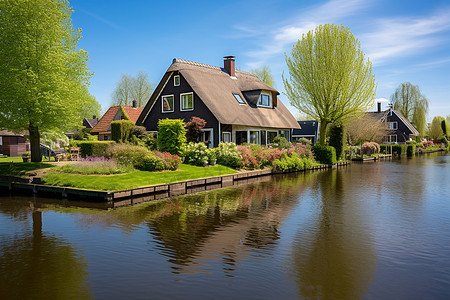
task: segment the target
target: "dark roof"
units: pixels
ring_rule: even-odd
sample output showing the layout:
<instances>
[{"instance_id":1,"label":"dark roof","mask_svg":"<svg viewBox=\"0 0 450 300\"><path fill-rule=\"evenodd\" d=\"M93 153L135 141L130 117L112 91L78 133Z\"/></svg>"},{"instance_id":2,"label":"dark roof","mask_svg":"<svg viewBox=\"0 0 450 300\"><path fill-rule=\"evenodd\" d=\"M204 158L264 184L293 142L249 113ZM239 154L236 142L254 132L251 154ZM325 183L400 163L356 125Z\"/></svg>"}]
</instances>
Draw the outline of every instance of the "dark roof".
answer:
<instances>
[{"instance_id":1,"label":"dark roof","mask_svg":"<svg viewBox=\"0 0 450 300\"><path fill-rule=\"evenodd\" d=\"M84 118L83 121L83 126L85 126L87 128L92 128L96 126L99 120L98 118Z\"/></svg>"},{"instance_id":2,"label":"dark roof","mask_svg":"<svg viewBox=\"0 0 450 300\"><path fill-rule=\"evenodd\" d=\"M292 135L295 136L316 136L318 131L319 126L319 122L315 120L309 120L307 121L297 121L301 128L300 129L294 128L293 131Z\"/></svg>"},{"instance_id":3,"label":"dark roof","mask_svg":"<svg viewBox=\"0 0 450 300\"><path fill-rule=\"evenodd\" d=\"M95 133L106 132L110 131L110 126L112 121L114 121L114 118L117 114L120 108L120 106L113 106L108 109L108 110L102 117L98 122L94 128L89 132L91 133ZM138 107L136 108L129 106L122 106L124 110L125 111L132 122L136 123L137 120L143 109L142 107Z\"/></svg>"},{"instance_id":4,"label":"dark roof","mask_svg":"<svg viewBox=\"0 0 450 300\"><path fill-rule=\"evenodd\" d=\"M418 135L420 134L417 130L406 117L405 117L398 111L391 108L387 109L387 110L379 112L367 112L369 115L377 119L382 121L386 121L388 119L391 109L393 113L397 115L402 122L407 126L411 133L409 134L414 135Z\"/></svg>"},{"instance_id":5,"label":"dark roof","mask_svg":"<svg viewBox=\"0 0 450 300\"><path fill-rule=\"evenodd\" d=\"M7 130L0 130L0 136L19 136L28 135L28 131L24 131L17 133L12 132Z\"/></svg>"},{"instance_id":6,"label":"dark roof","mask_svg":"<svg viewBox=\"0 0 450 300\"><path fill-rule=\"evenodd\" d=\"M223 68L178 59L174 59L164 76L145 107L143 112L137 123L143 123L154 104L158 99L163 88L172 74L179 72L221 124L227 124L262 127L285 128L299 128L295 119L289 111L278 98L279 92L272 87L264 83L254 75L247 72L236 70L235 77L230 77ZM238 103L232 93L237 94L243 99L247 99L247 103L251 102L246 96L248 91L257 91L261 92L263 90L272 93L274 108L263 108L252 105L243 105Z\"/></svg>"}]
</instances>

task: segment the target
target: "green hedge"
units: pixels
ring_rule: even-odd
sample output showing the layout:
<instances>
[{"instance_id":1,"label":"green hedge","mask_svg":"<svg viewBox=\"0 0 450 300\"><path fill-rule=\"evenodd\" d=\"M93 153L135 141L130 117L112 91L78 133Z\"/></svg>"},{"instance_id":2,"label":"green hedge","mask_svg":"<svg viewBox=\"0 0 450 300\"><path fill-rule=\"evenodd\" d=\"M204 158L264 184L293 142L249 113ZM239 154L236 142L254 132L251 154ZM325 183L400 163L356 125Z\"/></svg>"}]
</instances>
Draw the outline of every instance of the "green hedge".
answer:
<instances>
[{"instance_id":1,"label":"green hedge","mask_svg":"<svg viewBox=\"0 0 450 300\"><path fill-rule=\"evenodd\" d=\"M317 144L312 147L312 150L314 154L315 160L322 164L336 164L337 162L336 155L336 151L334 147L330 146Z\"/></svg>"},{"instance_id":2,"label":"green hedge","mask_svg":"<svg viewBox=\"0 0 450 300\"><path fill-rule=\"evenodd\" d=\"M408 151L408 146L410 145L405 144L383 144L379 146L382 153L390 153L390 147L392 147L392 154L397 153L397 155L406 155ZM414 150L415 152L415 147ZM409 144L411 145L413 144Z\"/></svg>"},{"instance_id":3,"label":"green hedge","mask_svg":"<svg viewBox=\"0 0 450 300\"><path fill-rule=\"evenodd\" d=\"M338 160L342 158L343 153L344 143L344 136L345 138L344 131L344 127L341 125L335 125L333 124L330 129L330 136L329 145L335 148L336 152L336 157Z\"/></svg>"},{"instance_id":4,"label":"green hedge","mask_svg":"<svg viewBox=\"0 0 450 300\"><path fill-rule=\"evenodd\" d=\"M157 141L159 150L163 152L166 151L172 154L180 155L185 145L186 145L185 124L182 119L160 119L158 122L158 134Z\"/></svg>"},{"instance_id":5,"label":"green hedge","mask_svg":"<svg viewBox=\"0 0 450 300\"><path fill-rule=\"evenodd\" d=\"M117 120L119 121L115 121L111 122L111 132L112 140L116 141L117 142L125 142L129 140L130 140L131 132L135 125L132 121L128 120Z\"/></svg>"},{"instance_id":6,"label":"green hedge","mask_svg":"<svg viewBox=\"0 0 450 300\"><path fill-rule=\"evenodd\" d=\"M80 141L76 143L79 148L80 146L80 156L84 157L88 156L95 157L99 157L104 156L106 150L108 146L109 145L115 141Z\"/></svg>"},{"instance_id":7,"label":"green hedge","mask_svg":"<svg viewBox=\"0 0 450 300\"><path fill-rule=\"evenodd\" d=\"M407 144L407 155L409 156L413 156L415 154L416 150L416 145L411 143L412 144Z\"/></svg>"}]
</instances>

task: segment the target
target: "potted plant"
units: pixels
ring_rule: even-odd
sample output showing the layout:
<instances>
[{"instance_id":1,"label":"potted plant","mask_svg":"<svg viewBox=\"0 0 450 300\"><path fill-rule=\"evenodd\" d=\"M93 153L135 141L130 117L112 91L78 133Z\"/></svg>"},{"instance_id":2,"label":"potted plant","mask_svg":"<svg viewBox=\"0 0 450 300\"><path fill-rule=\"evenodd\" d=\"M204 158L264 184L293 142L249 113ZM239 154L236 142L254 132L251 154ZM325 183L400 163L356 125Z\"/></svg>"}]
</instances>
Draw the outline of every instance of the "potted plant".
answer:
<instances>
[{"instance_id":1,"label":"potted plant","mask_svg":"<svg viewBox=\"0 0 450 300\"><path fill-rule=\"evenodd\" d=\"M27 152L23 152L22 155L23 162L29 162L31 157L31 155L30 151L25 151Z\"/></svg>"}]
</instances>

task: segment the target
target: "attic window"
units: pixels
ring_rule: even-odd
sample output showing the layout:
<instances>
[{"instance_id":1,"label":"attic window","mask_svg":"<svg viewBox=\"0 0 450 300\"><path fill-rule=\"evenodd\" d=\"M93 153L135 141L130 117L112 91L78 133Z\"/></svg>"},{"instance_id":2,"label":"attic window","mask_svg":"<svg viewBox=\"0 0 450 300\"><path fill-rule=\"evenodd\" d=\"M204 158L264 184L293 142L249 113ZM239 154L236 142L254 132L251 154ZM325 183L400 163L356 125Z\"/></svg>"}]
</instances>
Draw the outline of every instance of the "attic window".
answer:
<instances>
[{"instance_id":1,"label":"attic window","mask_svg":"<svg viewBox=\"0 0 450 300\"><path fill-rule=\"evenodd\" d=\"M233 95L237 101L241 104L245 104L245 103L242 99L239 94L234 94L233 92Z\"/></svg>"},{"instance_id":2,"label":"attic window","mask_svg":"<svg viewBox=\"0 0 450 300\"><path fill-rule=\"evenodd\" d=\"M162 96L162 112L173 112L174 110L174 96L172 95L168 95L166 96Z\"/></svg>"},{"instance_id":3,"label":"attic window","mask_svg":"<svg viewBox=\"0 0 450 300\"><path fill-rule=\"evenodd\" d=\"M174 78L174 86L179 86L180 84L180 77L179 75L175 75Z\"/></svg>"},{"instance_id":4,"label":"attic window","mask_svg":"<svg viewBox=\"0 0 450 300\"><path fill-rule=\"evenodd\" d=\"M258 101L258 106L267 107L272 107L272 98L270 94L262 92Z\"/></svg>"}]
</instances>

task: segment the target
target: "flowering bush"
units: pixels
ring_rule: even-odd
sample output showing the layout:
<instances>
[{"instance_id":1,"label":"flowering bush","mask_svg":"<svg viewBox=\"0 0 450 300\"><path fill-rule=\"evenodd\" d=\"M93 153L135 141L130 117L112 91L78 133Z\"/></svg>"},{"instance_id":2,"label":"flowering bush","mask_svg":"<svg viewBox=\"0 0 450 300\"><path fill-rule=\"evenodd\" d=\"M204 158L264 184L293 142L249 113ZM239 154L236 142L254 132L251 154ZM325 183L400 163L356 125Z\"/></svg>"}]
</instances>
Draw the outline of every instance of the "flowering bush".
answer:
<instances>
[{"instance_id":1,"label":"flowering bush","mask_svg":"<svg viewBox=\"0 0 450 300\"><path fill-rule=\"evenodd\" d=\"M59 170L66 173L72 173L86 175L91 175L95 174L100 175L106 175L124 173L132 171L134 167L128 166L129 167L118 164L114 159L110 159L103 157L88 157L82 158L77 162L61 166Z\"/></svg>"},{"instance_id":2,"label":"flowering bush","mask_svg":"<svg viewBox=\"0 0 450 300\"><path fill-rule=\"evenodd\" d=\"M374 142L367 142L363 144L361 148L364 155L369 155L377 153L380 153L380 147L378 143Z\"/></svg>"},{"instance_id":3,"label":"flowering bush","mask_svg":"<svg viewBox=\"0 0 450 300\"><path fill-rule=\"evenodd\" d=\"M273 167L274 171L279 171L296 170L296 171L308 169L312 167L314 163L313 159L309 158L302 158L296 153L294 151L290 157L287 153L284 153L282 157L278 159L273 162Z\"/></svg>"},{"instance_id":4,"label":"flowering bush","mask_svg":"<svg viewBox=\"0 0 450 300\"><path fill-rule=\"evenodd\" d=\"M215 153L217 161L217 163L226 166L233 168L241 168L242 166L241 157L238 151L237 152L237 148L236 144L232 143L225 143L221 142L217 147L213 149Z\"/></svg>"},{"instance_id":5,"label":"flowering bush","mask_svg":"<svg viewBox=\"0 0 450 300\"><path fill-rule=\"evenodd\" d=\"M185 163L199 166L203 166L207 165L209 159L208 158L208 151L207 153L208 147L203 143L196 143L190 142L184 147L182 152L184 157L185 157Z\"/></svg>"},{"instance_id":6,"label":"flowering bush","mask_svg":"<svg viewBox=\"0 0 450 300\"><path fill-rule=\"evenodd\" d=\"M177 170L179 166L182 162L181 158L177 155L173 155L168 152L164 152L154 151L155 156L161 159L164 164L164 169L167 170L173 170L171 171Z\"/></svg>"}]
</instances>

